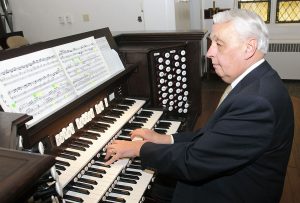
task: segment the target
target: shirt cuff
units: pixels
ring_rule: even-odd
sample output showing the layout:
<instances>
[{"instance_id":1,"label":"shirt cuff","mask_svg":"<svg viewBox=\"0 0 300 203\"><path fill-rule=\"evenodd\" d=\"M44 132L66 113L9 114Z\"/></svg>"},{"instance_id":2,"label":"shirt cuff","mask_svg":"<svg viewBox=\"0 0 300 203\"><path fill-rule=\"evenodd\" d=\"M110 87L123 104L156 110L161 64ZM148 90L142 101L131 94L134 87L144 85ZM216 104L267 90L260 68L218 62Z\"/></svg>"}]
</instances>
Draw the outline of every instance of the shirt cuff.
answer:
<instances>
[{"instance_id":1,"label":"shirt cuff","mask_svg":"<svg viewBox=\"0 0 300 203\"><path fill-rule=\"evenodd\" d=\"M174 144L174 140L173 135L170 135L171 140L171 144Z\"/></svg>"}]
</instances>

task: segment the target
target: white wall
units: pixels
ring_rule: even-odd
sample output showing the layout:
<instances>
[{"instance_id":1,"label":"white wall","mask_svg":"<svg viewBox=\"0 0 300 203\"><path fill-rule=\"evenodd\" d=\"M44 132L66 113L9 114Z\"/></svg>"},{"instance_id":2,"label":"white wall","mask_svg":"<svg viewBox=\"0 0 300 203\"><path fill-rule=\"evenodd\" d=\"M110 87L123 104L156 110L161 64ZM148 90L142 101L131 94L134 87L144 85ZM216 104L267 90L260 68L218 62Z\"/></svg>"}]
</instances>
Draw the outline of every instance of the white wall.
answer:
<instances>
[{"instance_id":1,"label":"white wall","mask_svg":"<svg viewBox=\"0 0 300 203\"><path fill-rule=\"evenodd\" d=\"M152 20L152 24L157 26L156 29L161 28L170 29L201 29L210 31L212 24L212 20L204 18L203 10L212 7L212 0L9 0L13 13L14 30L22 30L30 42L42 41L101 28L104 27L109 27L111 31L125 31L150 30L145 28L145 20L143 10L148 10L147 17L148 23ZM295 40L299 39L300 28L299 24L274 24L275 1L272 1L272 7L271 22L268 26L270 31L271 40L275 39ZM232 8L237 0L215 0L217 8ZM59 16L63 17L70 16L72 20L72 23L59 24ZM88 15L90 21L84 21L83 16ZM143 22L137 22L138 15L142 17ZM160 2L160 6L152 6ZM175 2L175 7L171 4ZM160 24L165 25L160 28ZM159 12L162 7L163 9Z\"/></svg>"},{"instance_id":2,"label":"white wall","mask_svg":"<svg viewBox=\"0 0 300 203\"><path fill-rule=\"evenodd\" d=\"M189 13L189 0L83 0L10 0L10 5L13 12L14 31L22 30L25 36L31 43L53 39L74 34L80 33L105 27L109 27L112 32L140 31L149 30L174 30L178 29L183 30L189 29L190 24ZM142 17L142 22L138 22L138 16Z\"/></svg>"},{"instance_id":3,"label":"white wall","mask_svg":"<svg viewBox=\"0 0 300 203\"><path fill-rule=\"evenodd\" d=\"M143 0L9 0L13 13L14 31L22 30L30 43L58 38L64 36L80 33L105 27L109 27L113 31L144 30L144 21L141 23L137 21L138 16L143 16L143 6L142 4ZM70 16L73 23L68 23L60 24L59 20L59 16L63 17ZM83 16L88 15L90 21L84 21Z\"/></svg>"}]
</instances>

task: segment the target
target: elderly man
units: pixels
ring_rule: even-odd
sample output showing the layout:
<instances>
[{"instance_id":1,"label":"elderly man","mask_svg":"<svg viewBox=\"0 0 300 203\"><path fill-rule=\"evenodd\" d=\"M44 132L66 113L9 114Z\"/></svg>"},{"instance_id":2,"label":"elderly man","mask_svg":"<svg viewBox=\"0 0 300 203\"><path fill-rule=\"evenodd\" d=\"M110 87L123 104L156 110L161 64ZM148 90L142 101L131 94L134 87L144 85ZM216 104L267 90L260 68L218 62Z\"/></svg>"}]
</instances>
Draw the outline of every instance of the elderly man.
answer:
<instances>
[{"instance_id":1,"label":"elderly man","mask_svg":"<svg viewBox=\"0 0 300 203\"><path fill-rule=\"evenodd\" d=\"M132 132L132 137L142 137L143 141L128 142L124 141L116 141L107 148L107 165L122 157L132 157L139 156L144 167L155 169L157 173L178 179L172 202L236 203L243 202L256 203L279 202L283 187L285 175L293 138L294 122L292 104L287 91L278 75L264 58L268 47L268 31L266 26L259 16L246 10L232 10L214 14L211 36L212 43L206 56L212 59L212 63L217 75L221 77L223 81L229 84L226 93L218 107L204 127L194 132L179 133L172 135L162 135L147 129L137 129Z\"/></svg>"}]
</instances>

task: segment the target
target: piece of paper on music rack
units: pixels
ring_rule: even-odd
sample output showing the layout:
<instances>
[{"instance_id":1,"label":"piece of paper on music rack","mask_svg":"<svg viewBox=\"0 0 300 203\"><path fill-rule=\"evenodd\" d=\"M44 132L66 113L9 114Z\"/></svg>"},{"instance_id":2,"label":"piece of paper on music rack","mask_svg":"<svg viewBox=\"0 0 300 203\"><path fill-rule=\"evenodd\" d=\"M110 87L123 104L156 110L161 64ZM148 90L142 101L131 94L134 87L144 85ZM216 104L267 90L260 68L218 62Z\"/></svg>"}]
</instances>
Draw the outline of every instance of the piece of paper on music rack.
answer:
<instances>
[{"instance_id":1,"label":"piece of paper on music rack","mask_svg":"<svg viewBox=\"0 0 300 203\"><path fill-rule=\"evenodd\" d=\"M117 71L115 67L111 68L107 65L112 63L111 58L104 54L107 59L104 58L94 38L90 37L85 39L24 55L6 60L0 62L0 102L1 106L5 112L9 112L24 113L33 116L33 119L26 124L28 128L37 123L76 99L88 91L96 87L111 78Z\"/></svg>"},{"instance_id":2,"label":"piece of paper on music rack","mask_svg":"<svg viewBox=\"0 0 300 203\"><path fill-rule=\"evenodd\" d=\"M119 73L125 69L123 64L117 52L113 49L111 49L106 38L105 37L101 37L96 39L97 44L102 54L103 55L112 75L115 75Z\"/></svg>"}]
</instances>

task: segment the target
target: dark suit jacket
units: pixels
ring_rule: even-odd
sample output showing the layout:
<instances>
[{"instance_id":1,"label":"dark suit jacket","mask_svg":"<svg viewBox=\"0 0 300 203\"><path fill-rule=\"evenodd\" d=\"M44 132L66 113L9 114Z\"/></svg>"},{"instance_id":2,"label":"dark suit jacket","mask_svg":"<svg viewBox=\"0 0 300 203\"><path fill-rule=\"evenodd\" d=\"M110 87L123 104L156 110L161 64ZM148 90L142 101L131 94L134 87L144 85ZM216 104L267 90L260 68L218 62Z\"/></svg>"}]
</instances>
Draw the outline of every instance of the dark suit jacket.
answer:
<instances>
[{"instance_id":1,"label":"dark suit jacket","mask_svg":"<svg viewBox=\"0 0 300 203\"><path fill-rule=\"evenodd\" d=\"M140 154L143 166L156 169L158 173L167 175L176 178L178 182L173 197L173 202L184 203L194 202L213 203L236 203L243 202L256 203L279 202L283 187L285 175L293 138L294 122L292 103L285 87L277 73L273 70L269 64L265 61L240 81L214 113L203 128L193 133L179 133L174 135L175 144L169 145L147 143L142 146Z\"/></svg>"}]
</instances>

